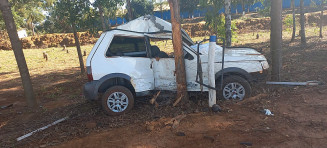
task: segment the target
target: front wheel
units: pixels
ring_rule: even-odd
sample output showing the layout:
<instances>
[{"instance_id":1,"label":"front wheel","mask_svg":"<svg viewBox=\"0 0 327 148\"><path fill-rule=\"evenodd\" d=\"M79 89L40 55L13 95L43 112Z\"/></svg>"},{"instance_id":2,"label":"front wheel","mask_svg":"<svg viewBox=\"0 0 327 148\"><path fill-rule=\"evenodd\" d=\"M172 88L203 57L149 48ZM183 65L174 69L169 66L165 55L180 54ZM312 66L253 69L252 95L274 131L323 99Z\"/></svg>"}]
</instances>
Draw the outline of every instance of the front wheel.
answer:
<instances>
[{"instance_id":1,"label":"front wheel","mask_svg":"<svg viewBox=\"0 0 327 148\"><path fill-rule=\"evenodd\" d=\"M104 94L101 101L102 107L105 111L106 114L111 115L120 115L125 113L132 109L134 105L134 97L131 91L127 88L123 86L112 86L114 87L110 87Z\"/></svg>"},{"instance_id":2,"label":"front wheel","mask_svg":"<svg viewBox=\"0 0 327 148\"><path fill-rule=\"evenodd\" d=\"M223 84L222 90L217 91L218 95L217 95L219 99L223 99L228 100L232 99L234 100L238 100L240 101L246 98L250 97L251 93L251 87L248 81L241 77L240 76L232 75L233 76L229 76L224 79ZM217 85L219 85L218 87L221 85L219 84Z\"/></svg>"}]
</instances>

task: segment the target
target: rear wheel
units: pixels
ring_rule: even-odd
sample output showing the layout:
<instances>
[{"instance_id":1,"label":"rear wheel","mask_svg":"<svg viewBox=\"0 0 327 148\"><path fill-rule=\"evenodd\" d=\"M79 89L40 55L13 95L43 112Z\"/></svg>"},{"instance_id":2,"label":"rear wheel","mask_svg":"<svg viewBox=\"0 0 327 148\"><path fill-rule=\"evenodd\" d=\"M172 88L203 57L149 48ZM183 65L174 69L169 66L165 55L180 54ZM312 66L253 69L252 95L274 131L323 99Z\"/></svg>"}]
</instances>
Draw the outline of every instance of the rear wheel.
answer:
<instances>
[{"instance_id":1,"label":"rear wheel","mask_svg":"<svg viewBox=\"0 0 327 148\"><path fill-rule=\"evenodd\" d=\"M239 101L247 98L250 97L251 93L251 87L248 81L241 77L240 76L232 75L233 76L229 76L224 79L223 84L222 91L221 89L217 92L218 94L219 99L231 100L239 100ZM220 86L219 83L218 85Z\"/></svg>"},{"instance_id":2,"label":"rear wheel","mask_svg":"<svg viewBox=\"0 0 327 148\"><path fill-rule=\"evenodd\" d=\"M133 108L134 104L134 97L131 91L127 88L123 86L115 86L111 87L106 91L102 97L101 103L102 107L105 111L106 114L111 115L120 115L125 113L129 111Z\"/></svg>"}]
</instances>

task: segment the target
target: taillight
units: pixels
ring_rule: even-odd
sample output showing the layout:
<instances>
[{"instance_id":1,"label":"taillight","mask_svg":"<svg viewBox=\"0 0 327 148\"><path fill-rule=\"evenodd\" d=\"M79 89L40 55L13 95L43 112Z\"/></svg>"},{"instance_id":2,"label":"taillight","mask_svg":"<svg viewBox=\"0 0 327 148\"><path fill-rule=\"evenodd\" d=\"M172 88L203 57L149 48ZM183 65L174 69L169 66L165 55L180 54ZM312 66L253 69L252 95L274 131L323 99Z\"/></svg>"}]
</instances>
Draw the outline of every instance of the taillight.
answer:
<instances>
[{"instance_id":1,"label":"taillight","mask_svg":"<svg viewBox=\"0 0 327 148\"><path fill-rule=\"evenodd\" d=\"M91 66L88 66L86 67L87 71L87 76L89 81L93 81L92 71Z\"/></svg>"}]
</instances>

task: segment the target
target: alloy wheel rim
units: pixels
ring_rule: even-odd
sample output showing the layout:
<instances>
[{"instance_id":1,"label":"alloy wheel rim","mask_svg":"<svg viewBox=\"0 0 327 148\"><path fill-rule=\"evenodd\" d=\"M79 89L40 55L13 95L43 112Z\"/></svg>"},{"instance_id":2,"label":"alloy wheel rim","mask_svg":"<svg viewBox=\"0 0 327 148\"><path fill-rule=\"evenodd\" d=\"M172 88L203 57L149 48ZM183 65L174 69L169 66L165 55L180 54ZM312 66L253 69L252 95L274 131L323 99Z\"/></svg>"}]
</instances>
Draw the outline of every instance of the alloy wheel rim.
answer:
<instances>
[{"instance_id":1,"label":"alloy wheel rim","mask_svg":"<svg viewBox=\"0 0 327 148\"><path fill-rule=\"evenodd\" d=\"M117 113L122 112L127 109L128 105L128 98L124 93L120 92L115 92L113 93L108 97L107 101L107 105L110 110Z\"/></svg>"}]
</instances>

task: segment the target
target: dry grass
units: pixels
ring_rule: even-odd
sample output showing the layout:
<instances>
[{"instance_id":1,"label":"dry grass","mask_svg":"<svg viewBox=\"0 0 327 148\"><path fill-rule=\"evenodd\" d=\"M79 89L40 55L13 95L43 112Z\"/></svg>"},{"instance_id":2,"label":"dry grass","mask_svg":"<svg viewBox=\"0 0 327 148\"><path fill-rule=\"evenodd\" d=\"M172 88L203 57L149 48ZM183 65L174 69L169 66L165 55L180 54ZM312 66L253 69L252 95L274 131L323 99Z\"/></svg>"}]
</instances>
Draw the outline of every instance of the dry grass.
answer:
<instances>
[{"instance_id":1,"label":"dry grass","mask_svg":"<svg viewBox=\"0 0 327 148\"><path fill-rule=\"evenodd\" d=\"M68 69L79 66L79 63L76 48L74 47L68 47L69 53L65 53L67 52L62 50L61 46L60 48L35 49L24 49L24 53L26 60L31 76L36 75L40 75L52 72L61 70ZM0 50L0 62L1 64L0 73L2 76L2 80L7 79L13 79L19 77L19 73L13 51L8 51ZM91 50L94 45L87 45L82 47L82 53L84 49L88 54ZM43 52L46 52L48 55L48 62L43 57ZM84 61L86 58L84 56Z\"/></svg>"}]
</instances>

